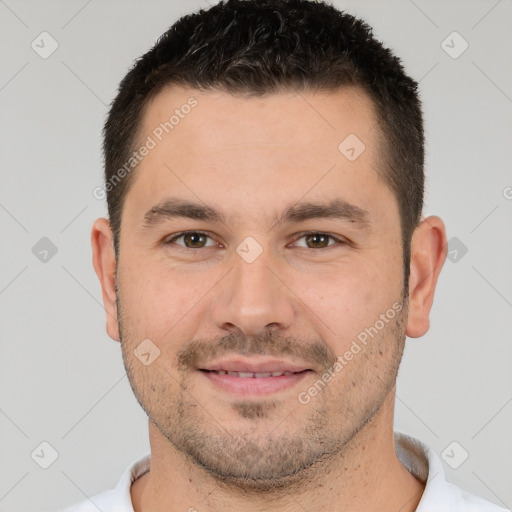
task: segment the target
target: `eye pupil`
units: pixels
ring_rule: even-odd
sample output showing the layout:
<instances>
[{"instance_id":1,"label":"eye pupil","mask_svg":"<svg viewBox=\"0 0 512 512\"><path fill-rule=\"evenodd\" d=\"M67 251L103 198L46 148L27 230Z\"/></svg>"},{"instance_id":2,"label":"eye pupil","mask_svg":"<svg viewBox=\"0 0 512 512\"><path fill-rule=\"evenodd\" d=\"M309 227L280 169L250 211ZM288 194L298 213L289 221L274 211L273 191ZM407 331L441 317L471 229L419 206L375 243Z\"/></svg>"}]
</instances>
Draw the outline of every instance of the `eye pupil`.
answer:
<instances>
[{"instance_id":1,"label":"eye pupil","mask_svg":"<svg viewBox=\"0 0 512 512\"><path fill-rule=\"evenodd\" d=\"M326 245L322 245L322 243L326 241L328 246L328 241L329 237L327 235L319 234L311 234L306 237L308 243L308 245L310 241L315 240L317 240L312 243L316 247L314 248L318 247L318 239L322 239L323 242L320 242L320 247L325 247Z\"/></svg>"},{"instance_id":2,"label":"eye pupil","mask_svg":"<svg viewBox=\"0 0 512 512\"><path fill-rule=\"evenodd\" d=\"M189 233L184 235L184 240L187 247L197 247L197 239L202 239L203 243L206 236L200 233ZM196 240L191 242L191 245L187 242L194 238ZM202 246L200 241L198 246Z\"/></svg>"}]
</instances>

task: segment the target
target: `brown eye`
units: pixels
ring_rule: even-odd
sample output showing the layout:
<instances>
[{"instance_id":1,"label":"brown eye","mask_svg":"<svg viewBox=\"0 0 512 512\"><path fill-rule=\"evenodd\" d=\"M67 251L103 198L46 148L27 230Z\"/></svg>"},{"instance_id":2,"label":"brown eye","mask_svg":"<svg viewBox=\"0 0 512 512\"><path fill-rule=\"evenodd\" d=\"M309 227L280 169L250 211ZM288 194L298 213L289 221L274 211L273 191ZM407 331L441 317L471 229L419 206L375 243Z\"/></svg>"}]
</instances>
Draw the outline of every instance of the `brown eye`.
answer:
<instances>
[{"instance_id":1,"label":"brown eye","mask_svg":"<svg viewBox=\"0 0 512 512\"><path fill-rule=\"evenodd\" d=\"M322 234L311 234L306 236L306 241L307 243L312 245L312 248L325 247L329 246L329 239L332 238L328 235Z\"/></svg>"},{"instance_id":2,"label":"brown eye","mask_svg":"<svg viewBox=\"0 0 512 512\"><path fill-rule=\"evenodd\" d=\"M296 239L295 243L299 240L304 239L306 245L300 245L298 246L313 249L321 249L336 245L336 243L329 243L332 239L336 242L343 243L343 241L336 238L331 235L319 232L315 232L311 233L307 233L302 235Z\"/></svg>"},{"instance_id":3,"label":"brown eye","mask_svg":"<svg viewBox=\"0 0 512 512\"><path fill-rule=\"evenodd\" d=\"M166 245L173 244L179 239L183 239L183 244L180 243L176 244L186 248L195 249L202 248L214 245L216 243L212 240L213 243L209 245L206 245L206 241L210 238L206 233L191 231L181 233L166 241Z\"/></svg>"}]
</instances>

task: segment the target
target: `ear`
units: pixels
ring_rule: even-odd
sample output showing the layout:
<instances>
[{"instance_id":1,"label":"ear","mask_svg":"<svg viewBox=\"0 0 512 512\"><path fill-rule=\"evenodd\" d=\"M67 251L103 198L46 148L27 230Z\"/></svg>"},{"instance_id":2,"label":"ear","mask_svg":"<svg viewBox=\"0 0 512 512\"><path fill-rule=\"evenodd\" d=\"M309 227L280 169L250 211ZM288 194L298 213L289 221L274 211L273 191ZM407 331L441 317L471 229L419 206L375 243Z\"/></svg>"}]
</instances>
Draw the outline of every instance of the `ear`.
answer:
<instances>
[{"instance_id":1,"label":"ear","mask_svg":"<svg viewBox=\"0 0 512 512\"><path fill-rule=\"evenodd\" d=\"M93 266L101 284L104 307L106 314L106 329L109 336L116 341L120 341L118 323L118 316L116 298L115 277L116 265L112 231L108 220L104 218L99 218L93 224L91 235L91 241L93 256Z\"/></svg>"},{"instance_id":2,"label":"ear","mask_svg":"<svg viewBox=\"0 0 512 512\"><path fill-rule=\"evenodd\" d=\"M439 275L446 258L447 245L445 227L443 222L438 216L430 216L422 221L413 234L411 246L411 255L409 285L409 308L407 326L407 336L415 338L423 336L429 329L429 316L433 301L435 289Z\"/></svg>"}]
</instances>

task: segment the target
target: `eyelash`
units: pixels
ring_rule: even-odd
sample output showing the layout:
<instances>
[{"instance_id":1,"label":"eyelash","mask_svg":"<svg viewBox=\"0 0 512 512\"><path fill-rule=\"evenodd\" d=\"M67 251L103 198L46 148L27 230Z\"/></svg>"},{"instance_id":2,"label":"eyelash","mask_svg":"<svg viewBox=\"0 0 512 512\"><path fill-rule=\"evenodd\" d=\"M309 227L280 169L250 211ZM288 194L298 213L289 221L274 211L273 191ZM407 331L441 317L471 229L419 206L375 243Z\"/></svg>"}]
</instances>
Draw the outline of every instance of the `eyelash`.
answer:
<instances>
[{"instance_id":1,"label":"eyelash","mask_svg":"<svg viewBox=\"0 0 512 512\"><path fill-rule=\"evenodd\" d=\"M339 243L337 244L332 244L322 248L314 248L302 247L302 248L314 250L325 249L336 246L341 244L345 246L348 242L346 240L338 238L334 236L327 233L315 231L310 231L306 232L299 233L297 237L290 243L293 243L302 238L309 235L317 235L326 236L331 239ZM169 245L173 244L176 240L185 236L189 234L197 234L205 236L213 240L207 232L193 230L178 233L171 238L164 241L164 245ZM192 248L176 244L177 245L186 250L194 250L205 249L209 247L215 247L213 246L209 246L197 248Z\"/></svg>"}]
</instances>

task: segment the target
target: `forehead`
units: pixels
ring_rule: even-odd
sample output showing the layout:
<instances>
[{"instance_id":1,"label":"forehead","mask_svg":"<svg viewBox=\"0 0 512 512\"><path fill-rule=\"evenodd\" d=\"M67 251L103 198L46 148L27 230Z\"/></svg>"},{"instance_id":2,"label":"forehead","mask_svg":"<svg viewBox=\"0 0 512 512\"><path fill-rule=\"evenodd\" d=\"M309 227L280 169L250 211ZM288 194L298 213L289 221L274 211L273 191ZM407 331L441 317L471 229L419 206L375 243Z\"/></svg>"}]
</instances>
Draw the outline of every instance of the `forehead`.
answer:
<instances>
[{"instance_id":1,"label":"forehead","mask_svg":"<svg viewBox=\"0 0 512 512\"><path fill-rule=\"evenodd\" d=\"M360 88L346 87L334 92L306 92L292 91L259 96L235 95L221 91L201 91L180 87L169 87L155 96L145 109L142 124L142 134L147 135L151 134L156 141L166 144L179 143L183 153L194 155L198 146L202 152L215 153L221 148L232 148L242 145L272 145L301 147L302 151L297 156L298 160L306 153L329 150L337 154L339 143L351 133L368 143L376 135L370 133L376 125L376 118L371 100Z\"/></svg>"},{"instance_id":2,"label":"forehead","mask_svg":"<svg viewBox=\"0 0 512 512\"><path fill-rule=\"evenodd\" d=\"M288 203L308 195L308 199L338 199L339 193L354 204L371 202L372 187L383 188L378 170L379 155L377 122L372 103L366 94L358 89L349 87L333 92L285 92L255 97L235 95L220 91L201 91L180 87L171 87L162 91L151 100L144 113L138 144L152 146L137 166L125 206L130 202L141 209L156 204L168 195L175 195L219 205L230 204L241 212L251 210L260 214L262 209L275 209L277 203Z\"/></svg>"}]
</instances>

